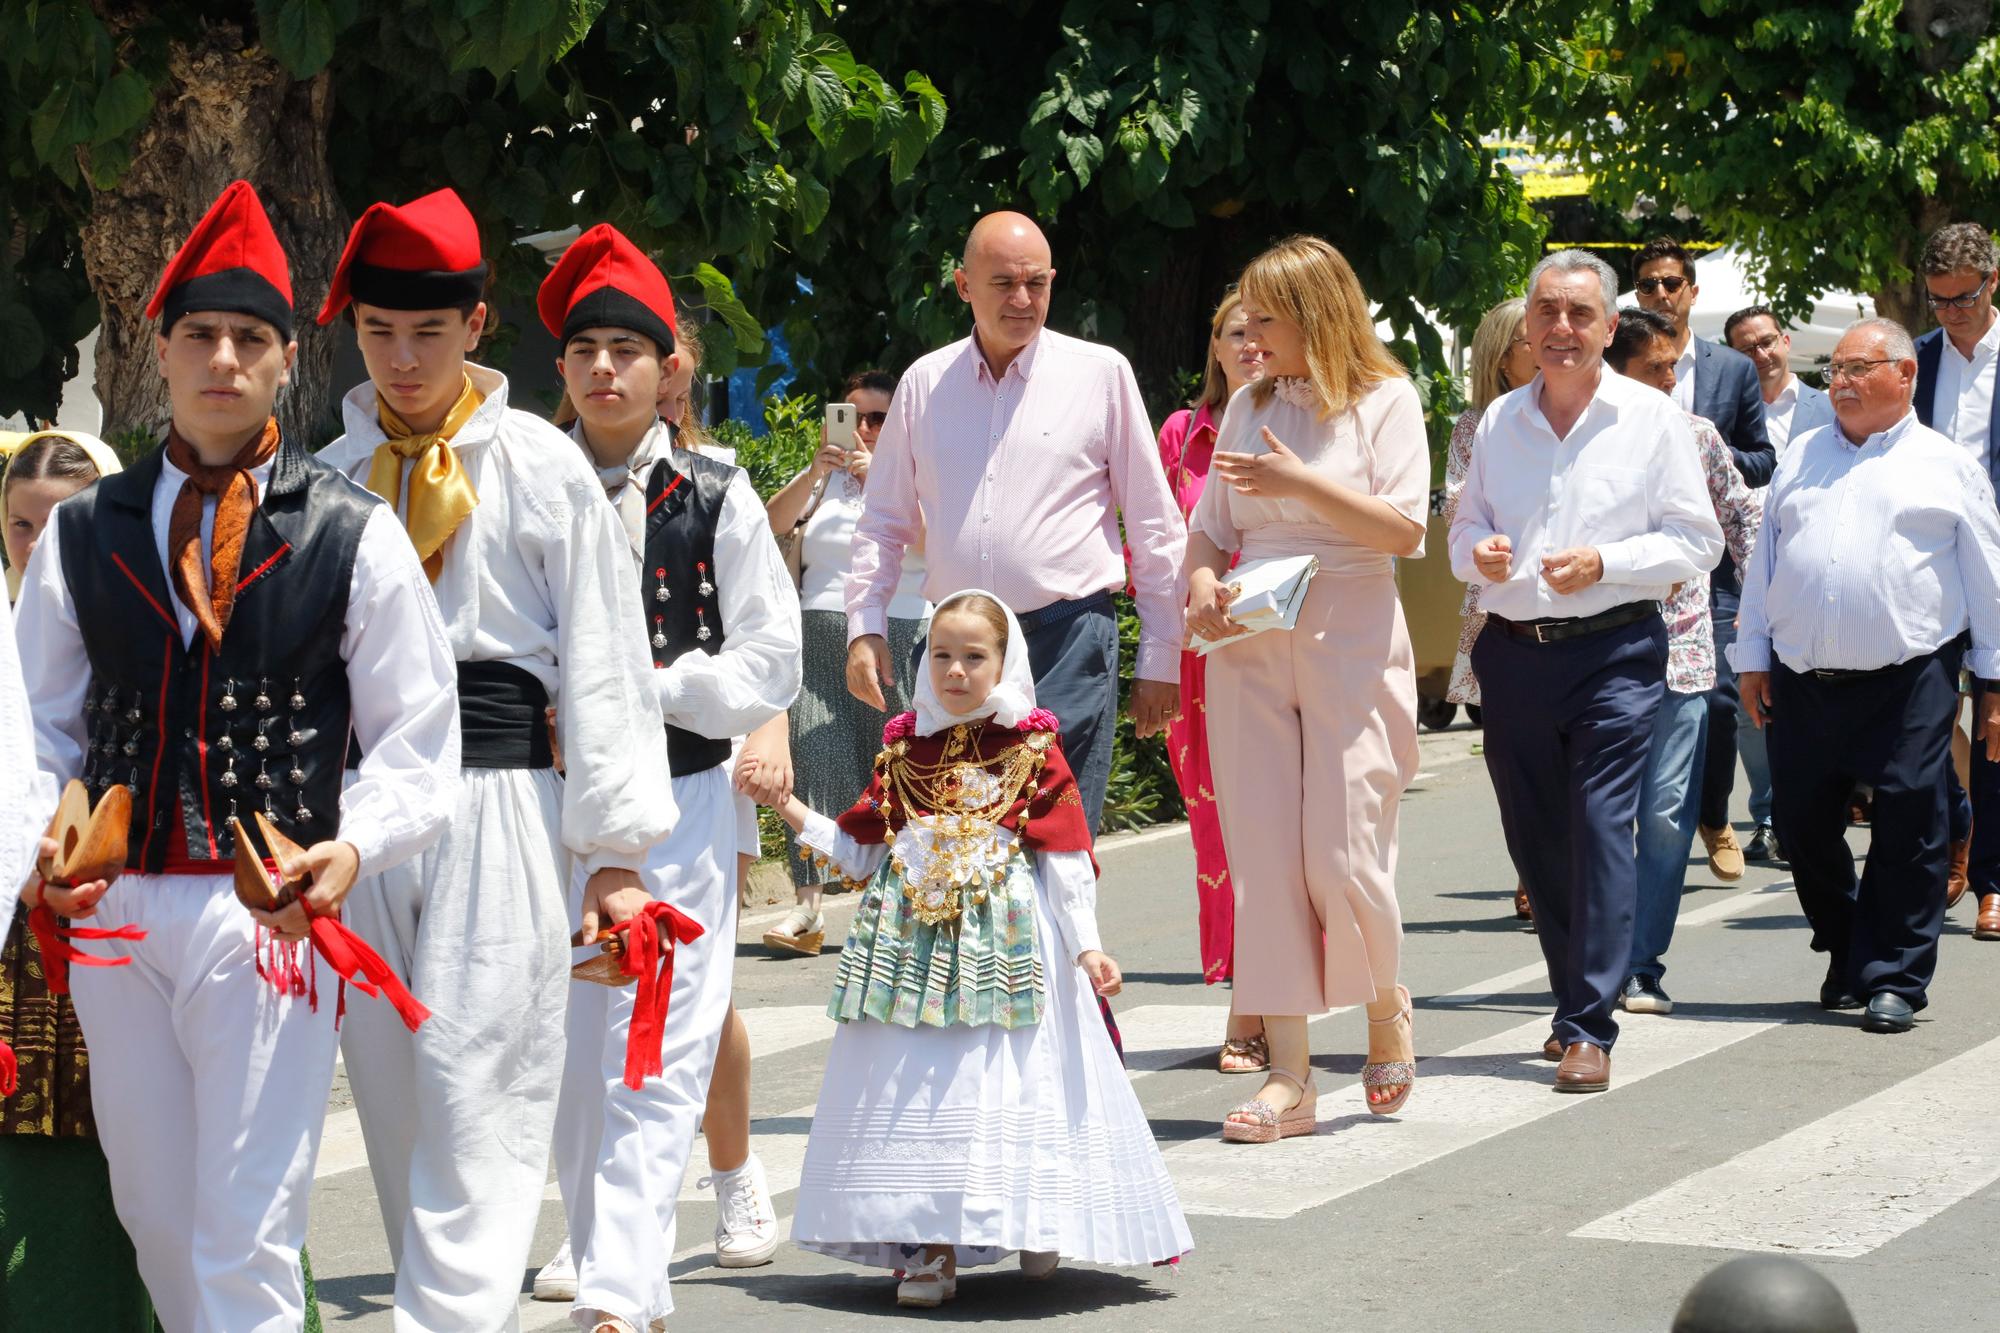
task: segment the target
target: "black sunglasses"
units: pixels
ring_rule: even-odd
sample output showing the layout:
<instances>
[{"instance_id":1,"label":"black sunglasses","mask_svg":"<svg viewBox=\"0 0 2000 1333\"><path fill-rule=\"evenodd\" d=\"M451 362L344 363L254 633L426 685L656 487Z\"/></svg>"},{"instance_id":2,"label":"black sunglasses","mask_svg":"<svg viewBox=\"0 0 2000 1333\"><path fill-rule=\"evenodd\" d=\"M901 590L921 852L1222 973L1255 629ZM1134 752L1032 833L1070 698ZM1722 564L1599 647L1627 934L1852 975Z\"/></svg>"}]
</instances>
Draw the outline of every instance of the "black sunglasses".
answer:
<instances>
[{"instance_id":1,"label":"black sunglasses","mask_svg":"<svg viewBox=\"0 0 2000 1333\"><path fill-rule=\"evenodd\" d=\"M856 419L859 424L878 430L886 423L887 411L868 411L858 413Z\"/></svg>"},{"instance_id":2,"label":"black sunglasses","mask_svg":"<svg viewBox=\"0 0 2000 1333\"><path fill-rule=\"evenodd\" d=\"M1686 278L1677 276L1641 278L1635 283L1636 291L1648 295L1654 295L1662 286L1669 295L1675 294L1689 282Z\"/></svg>"}]
</instances>

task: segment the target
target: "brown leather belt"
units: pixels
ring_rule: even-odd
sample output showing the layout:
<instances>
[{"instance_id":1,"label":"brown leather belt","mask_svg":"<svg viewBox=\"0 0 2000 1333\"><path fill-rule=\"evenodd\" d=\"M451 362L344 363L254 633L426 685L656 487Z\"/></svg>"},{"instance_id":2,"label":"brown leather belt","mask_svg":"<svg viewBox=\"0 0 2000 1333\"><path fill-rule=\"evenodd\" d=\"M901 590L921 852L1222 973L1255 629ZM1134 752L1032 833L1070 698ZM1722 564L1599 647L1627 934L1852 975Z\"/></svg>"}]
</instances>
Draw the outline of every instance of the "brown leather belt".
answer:
<instances>
[{"instance_id":1,"label":"brown leather belt","mask_svg":"<svg viewBox=\"0 0 2000 1333\"><path fill-rule=\"evenodd\" d=\"M1641 601L1622 605L1592 616L1571 618L1545 618L1533 620L1516 621L1497 615L1489 615L1489 620L1511 635L1541 643L1549 643L1593 634L1659 616L1662 605L1657 601Z\"/></svg>"}]
</instances>

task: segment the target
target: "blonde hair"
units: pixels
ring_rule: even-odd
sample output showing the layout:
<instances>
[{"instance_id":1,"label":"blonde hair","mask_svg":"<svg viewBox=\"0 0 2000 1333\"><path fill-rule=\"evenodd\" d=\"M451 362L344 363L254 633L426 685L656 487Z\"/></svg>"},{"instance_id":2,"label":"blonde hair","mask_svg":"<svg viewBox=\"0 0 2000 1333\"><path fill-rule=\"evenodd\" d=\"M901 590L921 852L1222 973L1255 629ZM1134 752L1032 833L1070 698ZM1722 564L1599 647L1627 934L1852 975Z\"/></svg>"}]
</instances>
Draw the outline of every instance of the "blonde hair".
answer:
<instances>
[{"instance_id":1,"label":"blonde hair","mask_svg":"<svg viewBox=\"0 0 2000 1333\"><path fill-rule=\"evenodd\" d=\"M694 401L694 388L699 382L704 353L700 335L704 322L696 311L676 300L677 324L675 350L683 351L692 362L689 386L675 401L674 423L678 445L692 452L701 453L703 444L713 444L713 439L702 421Z\"/></svg>"},{"instance_id":2,"label":"blonde hair","mask_svg":"<svg viewBox=\"0 0 2000 1333\"><path fill-rule=\"evenodd\" d=\"M1304 340L1309 379L1325 403L1324 419L1348 410L1374 385L1388 379L1407 378L1407 371L1377 337L1364 292L1351 266L1334 246L1315 236L1295 235L1277 243L1252 260L1243 273L1238 287L1243 303L1288 319L1298 327ZM1276 386L1269 374L1252 389L1260 403L1268 401Z\"/></svg>"},{"instance_id":3,"label":"blonde hair","mask_svg":"<svg viewBox=\"0 0 2000 1333\"><path fill-rule=\"evenodd\" d=\"M1471 342L1468 405L1474 411L1481 412L1502 394L1520 386L1504 383L1503 364L1514 341L1521 334L1525 321L1525 298L1512 298L1493 306L1483 317Z\"/></svg>"},{"instance_id":4,"label":"blonde hair","mask_svg":"<svg viewBox=\"0 0 2000 1333\"><path fill-rule=\"evenodd\" d=\"M1217 306L1212 316L1206 363L1198 404L1207 407L1212 415L1218 415L1225 406L1229 395L1229 388L1225 371L1214 349L1214 344L1221 337L1230 317L1240 308L1241 300L1239 291L1233 286Z\"/></svg>"},{"instance_id":5,"label":"blonde hair","mask_svg":"<svg viewBox=\"0 0 2000 1333\"><path fill-rule=\"evenodd\" d=\"M1010 639L1007 611L992 598L979 593L965 593L947 599L946 603L933 613L933 621L940 616L963 614L982 621L994 631L999 649L1004 657Z\"/></svg>"}]
</instances>

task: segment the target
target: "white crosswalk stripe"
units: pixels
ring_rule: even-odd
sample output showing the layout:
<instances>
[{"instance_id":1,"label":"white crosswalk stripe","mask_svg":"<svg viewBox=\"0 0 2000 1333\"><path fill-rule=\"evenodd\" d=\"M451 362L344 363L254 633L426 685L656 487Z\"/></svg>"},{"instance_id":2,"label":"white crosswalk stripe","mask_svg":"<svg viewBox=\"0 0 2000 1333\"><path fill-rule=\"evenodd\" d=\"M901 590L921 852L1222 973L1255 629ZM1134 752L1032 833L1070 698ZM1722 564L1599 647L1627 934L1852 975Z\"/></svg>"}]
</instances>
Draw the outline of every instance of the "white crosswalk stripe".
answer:
<instances>
[{"instance_id":1,"label":"white crosswalk stripe","mask_svg":"<svg viewBox=\"0 0 2000 1333\"><path fill-rule=\"evenodd\" d=\"M1882 1091L1692 1176L1571 1233L1577 1237L1837 1257L1864 1256L2000 1178L2000 1143L1979 1130L2000 1100L2000 1040L1974 1048Z\"/></svg>"}]
</instances>

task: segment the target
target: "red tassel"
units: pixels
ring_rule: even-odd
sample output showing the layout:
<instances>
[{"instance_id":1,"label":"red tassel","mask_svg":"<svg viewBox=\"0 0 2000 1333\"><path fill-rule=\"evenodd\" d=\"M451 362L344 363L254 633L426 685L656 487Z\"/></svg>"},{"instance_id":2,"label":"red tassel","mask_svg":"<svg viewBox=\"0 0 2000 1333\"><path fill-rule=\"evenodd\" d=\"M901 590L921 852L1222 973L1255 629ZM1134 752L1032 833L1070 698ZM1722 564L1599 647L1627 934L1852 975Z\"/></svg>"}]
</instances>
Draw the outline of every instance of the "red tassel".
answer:
<instances>
[{"instance_id":1,"label":"red tassel","mask_svg":"<svg viewBox=\"0 0 2000 1333\"><path fill-rule=\"evenodd\" d=\"M0 1098L12 1096L18 1089L17 1061L14 1051L6 1042L0 1040Z\"/></svg>"},{"instance_id":2,"label":"red tassel","mask_svg":"<svg viewBox=\"0 0 2000 1333\"><path fill-rule=\"evenodd\" d=\"M395 1009L407 1028L413 1032L432 1015L428 1008L409 992L386 962L360 937L336 918L312 914L310 928L315 949L341 978L366 994L386 999ZM341 1002L344 1013L344 990Z\"/></svg>"},{"instance_id":3,"label":"red tassel","mask_svg":"<svg viewBox=\"0 0 2000 1333\"><path fill-rule=\"evenodd\" d=\"M628 1034L624 1081L629 1088L640 1090L646 1077L663 1074L661 1053L671 993L675 946L692 942L706 932L700 924L668 904L654 900L631 919L608 928L603 934L625 932L627 943L619 964L625 975L638 977L638 991ZM670 943L663 948L661 941L662 922Z\"/></svg>"},{"instance_id":4,"label":"red tassel","mask_svg":"<svg viewBox=\"0 0 2000 1333\"><path fill-rule=\"evenodd\" d=\"M105 940L144 941L146 932L133 924L111 929L63 925L49 906L44 903L30 910L29 924L42 954L44 976L50 993L54 995L70 994L69 968L71 964L107 967L128 965L132 961L129 956L107 958L86 954L70 946L70 940Z\"/></svg>"}]
</instances>

